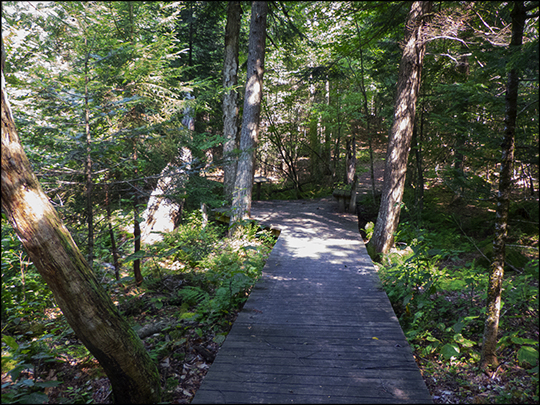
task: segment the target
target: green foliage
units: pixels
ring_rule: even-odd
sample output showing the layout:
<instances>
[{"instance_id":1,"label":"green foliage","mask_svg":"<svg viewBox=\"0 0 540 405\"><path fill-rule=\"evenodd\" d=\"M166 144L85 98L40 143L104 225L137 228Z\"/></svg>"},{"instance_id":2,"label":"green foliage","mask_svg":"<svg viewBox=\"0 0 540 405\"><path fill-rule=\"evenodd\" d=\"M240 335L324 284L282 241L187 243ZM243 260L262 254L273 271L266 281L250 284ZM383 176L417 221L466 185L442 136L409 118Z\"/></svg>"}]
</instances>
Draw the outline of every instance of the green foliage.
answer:
<instances>
[{"instance_id":1,"label":"green foliage","mask_svg":"<svg viewBox=\"0 0 540 405\"><path fill-rule=\"evenodd\" d=\"M484 304L487 295L488 263L484 263L483 257L478 254L478 245L483 245L462 233L472 225L464 225L461 219L441 212L439 200L434 200L430 190L426 198L426 206L424 212L423 229L407 219L413 217L405 210L404 221L400 224L395 237L397 248L383 258L380 271L381 280L408 339L420 356L428 358L436 358L449 364L459 361L475 365L479 361L485 309ZM531 336L523 314L529 314L531 323L538 315L538 296L537 259L529 259L527 264L522 260L519 267L528 270L518 273L509 273L503 281L502 313L500 323L500 331L508 331L499 343L499 350L512 350L517 364L537 370L538 347L534 340L522 336ZM512 331L513 326L518 319L524 329ZM477 223L477 227L489 227L491 222ZM491 246L491 240L486 239L486 246ZM475 256L481 259L464 259Z\"/></svg>"},{"instance_id":2,"label":"green foliage","mask_svg":"<svg viewBox=\"0 0 540 405\"><path fill-rule=\"evenodd\" d=\"M52 293L44 282L34 266L22 249L22 244L16 236L14 230L8 225L4 214L2 214L1 268L2 272L2 324L13 330L25 332L33 329L36 333L40 328L39 323L41 319L39 314L43 314L45 309L55 305Z\"/></svg>"},{"instance_id":3,"label":"green foliage","mask_svg":"<svg viewBox=\"0 0 540 405\"><path fill-rule=\"evenodd\" d=\"M37 381L37 374L40 368L49 363L57 361L49 350L44 341L52 335L46 335L38 339L34 339L30 342L18 343L14 337L7 335L2 335L2 373L6 373L11 377L11 381L2 384L2 390L7 389L2 394L2 402L9 403L20 403L24 404L41 403L47 403L49 399L44 392L44 388L58 386L62 382L56 381ZM21 373L27 370L32 370L35 379L25 378Z\"/></svg>"},{"instance_id":4,"label":"green foliage","mask_svg":"<svg viewBox=\"0 0 540 405\"><path fill-rule=\"evenodd\" d=\"M185 262L193 267L197 266L198 262L214 251L219 238L223 231L219 226L204 226L200 212L195 211L187 218L186 222L178 227L170 233L164 235L163 243L169 249L176 249L174 260Z\"/></svg>"},{"instance_id":5,"label":"green foliage","mask_svg":"<svg viewBox=\"0 0 540 405\"><path fill-rule=\"evenodd\" d=\"M175 292L175 300L187 305L191 310L183 313L182 317L189 318L208 325L226 322L227 315L244 303L252 286L260 276L266 255L275 242L275 237L268 231L260 230L254 223L242 228L243 233L231 241L222 238L226 233L223 226L212 223L204 224L199 211L194 211L186 217L185 221L175 231L164 235L163 241L148 248L145 256L151 258L145 265L146 272L162 278L170 271L163 267L164 262L181 263L181 273L184 280L189 283Z\"/></svg>"}]
</instances>

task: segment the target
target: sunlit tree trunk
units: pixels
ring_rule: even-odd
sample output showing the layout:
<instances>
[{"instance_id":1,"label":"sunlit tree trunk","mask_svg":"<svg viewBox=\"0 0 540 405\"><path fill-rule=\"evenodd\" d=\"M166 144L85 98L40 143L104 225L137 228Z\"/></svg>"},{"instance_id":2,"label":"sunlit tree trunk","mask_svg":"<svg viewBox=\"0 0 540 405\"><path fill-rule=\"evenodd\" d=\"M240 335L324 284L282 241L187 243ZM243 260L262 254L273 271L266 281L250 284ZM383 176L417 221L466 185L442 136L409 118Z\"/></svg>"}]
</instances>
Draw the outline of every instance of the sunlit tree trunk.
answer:
<instances>
[{"instance_id":1,"label":"sunlit tree trunk","mask_svg":"<svg viewBox=\"0 0 540 405\"><path fill-rule=\"evenodd\" d=\"M324 171L324 175L332 175L331 156L331 137L332 139L331 121L329 120L324 123L324 144L322 148L323 163ZM330 95L330 81L327 75L325 83L325 102L328 109L329 109L331 100Z\"/></svg>"},{"instance_id":2,"label":"sunlit tree trunk","mask_svg":"<svg viewBox=\"0 0 540 405\"><path fill-rule=\"evenodd\" d=\"M494 240L493 245L493 260L491 264L487 299L486 316L480 364L481 369L487 369L490 365L497 366L498 362L496 354L497 338L500 313L503 276L504 276L505 248L507 233L509 203L512 180L516 122L519 78L517 69L513 67L508 73L505 100L505 116L504 120L505 126L502 147L501 169L499 180L499 190L497 198L497 205ZM512 56L519 52L522 44L525 21L527 16L523 2L514 2L514 7L512 13L512 37L509 50Z\"/></svg>"},{"instance_id":3,"label":"sunlit tree trunk","mask_svg":"<svg viewBox=\"0 0 540 405\"><path fill-rule=\"evenodd\" d=\"M223 147L223 151L224 163L223 167L224 173L224 196L227 201L232 201L236 172L236 158L233 151L238 147L237 135L238 131L237 119L239 111L238 106L238 94L236 88L238 81L239 36L240 32L241 18L242 9L239 1L230 1L228 7L227 22L225 36L225 51L223 75L223 85L226 90L223 101L223 133L225 140Z\"/></svg>"},{"instance_id":4,"label":"sunlit tree trunk","mask_svg":"<svg viewBox=\"0 0 540 405\"><path fill-rule=\"evenodd\" d=\"M247 68L247 74L240 145L240 150L234 191L230 224L232 232L239 221L249 217L251 206L251 196L253 185L255 153L258 139L259 124L262 96L266 32L266 20L268 5L266 1L254 1L252 5Z\"/></svg>"},{"instance_id":5,"label":"sunlit tree trunk","mask_svg":"<svg viewBox=\"0 0 540 405\"><path fill-rule=\"evenodd\" d=\"M393 245L395 232L398 226L406 174L407 164L415 117L416 103L420 86L422 66L425 52L425 46L422 33L423 23L425 16L431 9L431 1L413 2L406 25L405 43L401 60L397 86L397 92L394 110L394 121L389 136L384 175L384 181L379 212L373 235L368 245L368 249L374 257L381 253L387 253Z\"/></svg>"},{"instance_id":6,"label":"sunlit tree trunk","mask_svg":"<svg viewBox=\"0 0 540 405\"><path fill-rule=\"evenodd\" d=\"M346 165L345 180L345 184L352 184L355 175L356 169L356 140L355 135L352 135L352 138L346 140Z\"/></svg>"},{"instance_id":7,"label":"sunlit tree trunk","mask_svg":"<svg viewBox=\"0 0 540 405\"><path fill-rule=\"evenodd\" d=\"M28 254L45 282L54 294L56 301L76 335L101 364L111 382L115 401L119 403L154 403L160 401L160 377L157 369L147 352L142 342L126 320L122 317L108 295L102 288L39 184L19 140L12 115L4 89L4 75L2 70L1 109L1 185L2 207Z\"/></svg>"}]
</instances>

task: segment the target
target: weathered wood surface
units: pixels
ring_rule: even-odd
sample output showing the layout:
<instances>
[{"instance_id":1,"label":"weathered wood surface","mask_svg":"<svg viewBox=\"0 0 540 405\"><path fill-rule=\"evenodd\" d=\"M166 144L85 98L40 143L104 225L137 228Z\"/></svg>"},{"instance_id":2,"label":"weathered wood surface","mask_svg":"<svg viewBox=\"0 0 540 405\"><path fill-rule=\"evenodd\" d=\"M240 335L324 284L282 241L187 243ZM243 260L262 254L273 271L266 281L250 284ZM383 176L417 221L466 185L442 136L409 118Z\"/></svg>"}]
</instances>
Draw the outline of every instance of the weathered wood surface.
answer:
<instances>
[{"instance_id":1,"label":"weathered wood surface","mask_svg":"<svg viewBox=\"0 0 540 405\"><path fill-rule=\"evenodd\" d=\"M336 202L329 198L315 201L279 201L253 202L252 217L273 228L281 230L281 234L264 268L262 280L256 285L192 402L197 403L428 403L432 400L387 297L382 289L374 266L359 235L355 215L337 212Z\"/></svg>"}]
</instances>

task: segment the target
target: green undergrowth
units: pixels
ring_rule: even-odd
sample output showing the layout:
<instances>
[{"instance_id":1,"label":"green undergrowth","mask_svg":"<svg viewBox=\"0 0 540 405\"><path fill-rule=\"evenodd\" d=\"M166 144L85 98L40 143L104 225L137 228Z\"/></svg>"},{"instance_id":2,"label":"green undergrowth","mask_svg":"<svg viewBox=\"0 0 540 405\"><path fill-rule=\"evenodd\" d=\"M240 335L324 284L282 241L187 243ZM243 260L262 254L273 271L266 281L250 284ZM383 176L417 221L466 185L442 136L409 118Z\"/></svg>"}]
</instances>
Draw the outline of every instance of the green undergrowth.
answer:
<instances>
[{"instance_id":1,"label":"green undergrowth","mask_svg":"<svg viewBox=\"0 0 540 405\"><path fill-rule=\"evenodd\" d=\"M513 373L520 378L519 385L509 377L498 384L496 379L490 385L472 384L469 380L450 377L462 373L476 376L481 374L477 367L480 355L485 316L490 253L492 243L494 214L488 208L469 205L465 202L456 207L440 202L442 194L440 189L436 195L427 195L421 223L417 221L418 215L406 206L402 212L402 219L395 237L396 247L378 264L381 281L408 340L424 373L424 377L438 375L435 385L451 378L453 384L461 384L459 391L463 402L474 402L489 398L489 402L537 403L538 397L538 282L539 278L538 243L538 227L528 227L529 222L538 222L538 210L532 210L530 201L515 202L511 209L510 223L520 224L518 213L526 212L529 221L525 225L510 227L503 291L498 352L506 377Z\"/></svg>"},{"instance_id":2,"label":"green undergrowth","mask_svg":"<svg viewBox=\"0 0 540 405\"><path fill-rule=\"evenodd\" d=\"M205 223L197 210L189 214L175 231L163 235L163 241L144 247L139 255L124 256L122 262L121 279L117 281L109 266L104 265L110 260L105 238L97 240L97 252L104 252L94 269L96 276L122 313L137 332L145 325L163 323L163 327L143 339L151 357L162 367L164 361L169 362L169 373L173 366L181 370L185 361L192 364L198 357L194 347L211 347L214 351L223 342L239 309L247 299L252 286L260 276L266 259L276 240L270 232L259 228L255 223L248 224L236 238L226 238L226 227L211 221ZM78 339L55 304L51 293L32 264L23 252L20 243L9 226L3 220L2 227L2 377L2 403L45 403L53 397L57 403L91 403L96 390L102 387L104 374L94 358ZM133 281L131 266L134 259L141 259L144 282L138 287ZM200 367L185 375L185 384L190 377L196 381L202 377L196 373L206 369L203 363L195 363ZM170 400L179 382L165 386L163 400ZM130 246L124 243L124 252Z\"/></svg>"},{"instance_id":3,"label":"green undergrowth","mask_svg":"<svg viewBox=\"0 0 540 405\"><path fill-rule=\"evenodd\" d=\"M172 277L177 279L178 288L172 292L172 301L183 303L189 310L182 314L183 319L191 319L208 326L220 322L234 310L239 308L247 299L251 287L259 278L267 256L276 240L269 231L260 229L254 222L245 227L242 234L232 240L225 237L226 226L212 223L204 224L200 215L194 214L174 231L165 235L163 241L154 244L145 251L147 259L143 268L145 283L150 289L162 291L164 280Z\"/></svg>"}]
</instances>

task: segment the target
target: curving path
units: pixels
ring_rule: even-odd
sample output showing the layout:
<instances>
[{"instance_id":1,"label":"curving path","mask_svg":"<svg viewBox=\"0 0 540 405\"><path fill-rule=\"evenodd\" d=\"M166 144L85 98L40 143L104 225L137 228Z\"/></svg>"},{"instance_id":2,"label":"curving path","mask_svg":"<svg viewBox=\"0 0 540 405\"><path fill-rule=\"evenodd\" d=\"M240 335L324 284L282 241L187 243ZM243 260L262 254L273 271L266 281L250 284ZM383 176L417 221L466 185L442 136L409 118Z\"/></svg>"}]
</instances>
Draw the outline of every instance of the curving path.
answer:
<instances>
[{"instance_id":1,"label":"curving path","mask_svg":"<svg viewBox=\"0 0 540 405\"><path fill-rule=\"evenodd\" d=\"M265 225L282 231L264 267L262 280L257 283L191 403L432 403L431 398L389 301L380 284L375 268L359 235L355 215L337 212L337 203L331 198L307 201L262 201L252 203L252 217Z\"/></svg>"}]
</instances>

